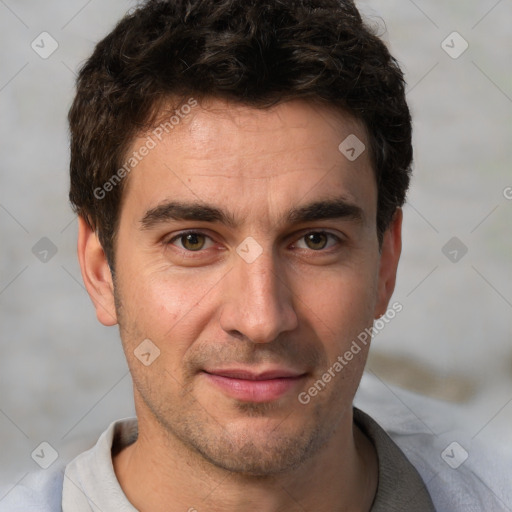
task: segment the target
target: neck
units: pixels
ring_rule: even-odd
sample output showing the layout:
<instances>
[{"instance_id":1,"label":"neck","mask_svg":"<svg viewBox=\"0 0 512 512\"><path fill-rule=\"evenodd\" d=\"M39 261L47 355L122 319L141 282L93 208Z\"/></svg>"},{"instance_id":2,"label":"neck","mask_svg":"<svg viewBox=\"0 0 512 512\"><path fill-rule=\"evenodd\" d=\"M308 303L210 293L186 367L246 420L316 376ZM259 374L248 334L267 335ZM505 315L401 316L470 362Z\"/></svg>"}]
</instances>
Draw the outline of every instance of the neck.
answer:
<instances>
[{"instance_id":1,"label":"neck","mask_svg":"<svg viewBox=\"0 0 512 512\"><path fill-rule=\"evenodd\" d=\"M351 410L338 429L320 451L300 466L283 473L264 476L233 473L213 465L196 452L171 435L158 423L147 421L145 415L139 415L139 435L137 441L120 452L113 459L115 472L122 488L131 503L141 512L174 512L193 511L226 512L244 510L248 512L298 512L369 511L377 488L378 473L377 458L373 445L353 424Z\"/></svg>"}]
</instances>

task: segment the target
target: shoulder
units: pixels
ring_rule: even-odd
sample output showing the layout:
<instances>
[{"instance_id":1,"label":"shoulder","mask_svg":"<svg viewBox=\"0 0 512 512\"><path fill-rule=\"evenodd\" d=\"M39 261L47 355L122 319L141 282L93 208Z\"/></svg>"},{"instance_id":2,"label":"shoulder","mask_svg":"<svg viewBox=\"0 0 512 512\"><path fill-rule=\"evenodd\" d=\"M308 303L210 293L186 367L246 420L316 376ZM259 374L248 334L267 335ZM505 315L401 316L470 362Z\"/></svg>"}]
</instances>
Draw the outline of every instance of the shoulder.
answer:
<instances>
[{"instance_id":1,"label":"shoulder","mask_svg":"<svg viewBox=\"0 0 512 512\"><path fill-rule=\"evenodd\" d=\"M0 512L62 512L62 503L65 486L65 482L69 480L69 469L78 465L79 461L87 461L101 448L105 459L109 456L112 445L113 438L122 442L130 442L136 434L136 419L126 419L114 422L98 437L97 433L88 435L83 438L76 439L64 446L59 447L59 459L49 468L27 473L23 476L10 477L12 483L0 482Z\"/></svg>"},{"instance_id":2,"label":"shoulder","mask_svg":"<svg viewBox=\"0 0 512 512\"><path fill-rule=\"evenodd\" d=\"M60 467L50 470L42 470L32 473L27 474L12 488L8 490L0 502L0 512L53 512L61 510L62 491L64 474L64 468Z\"/></svg>"},{"instance_id":3,"label":"shoulder","mask_svg":"<svg viewBox=\"0 0 512 512\"><path fill-rule=\"evenodd\" d=\"M494 447L483 445L469 436L460 425L454 406L383 384L377 379L369 375L365 375L354 404L368 414L382 427L415 467L426 485L438 512L473 512L485 510L487 512L510 512L512 503L512 493L511 476L512 460L505 453L498 453Z\"/></svg>"}]
</instances>

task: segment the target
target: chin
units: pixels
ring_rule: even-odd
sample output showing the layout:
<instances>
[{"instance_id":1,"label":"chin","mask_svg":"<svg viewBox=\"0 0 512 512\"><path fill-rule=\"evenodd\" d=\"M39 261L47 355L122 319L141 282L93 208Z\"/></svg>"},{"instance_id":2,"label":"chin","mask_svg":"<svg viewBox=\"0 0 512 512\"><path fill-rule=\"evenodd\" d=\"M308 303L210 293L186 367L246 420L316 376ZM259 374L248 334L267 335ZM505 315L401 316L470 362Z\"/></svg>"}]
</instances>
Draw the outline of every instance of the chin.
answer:
<instances>
[{"instance_id":1,"label":"chin","mask_svg":"<svg viewBox=\"0 0 512 512\"><path fill-rule=\"evenodd\" d=\"M331 435L317 427L309 429L283 431L281 427L273 422L263 423L249 419L233 430L222 429L218 436L207 435L208 440L204 434L196 435L189 432L188 442L205 460L216 467L242 476L261 477L276 475L289 472L299 467L316 453Z\"/></svg>"}]
</instances>

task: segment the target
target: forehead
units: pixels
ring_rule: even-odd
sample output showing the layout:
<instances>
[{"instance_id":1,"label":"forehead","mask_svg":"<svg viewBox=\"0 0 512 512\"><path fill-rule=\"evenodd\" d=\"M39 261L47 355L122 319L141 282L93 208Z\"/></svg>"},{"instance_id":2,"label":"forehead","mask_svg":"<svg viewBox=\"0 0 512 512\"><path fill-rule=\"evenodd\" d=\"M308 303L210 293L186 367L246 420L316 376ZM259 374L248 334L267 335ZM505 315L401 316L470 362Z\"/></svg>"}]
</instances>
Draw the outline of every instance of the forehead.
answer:
<instances>
[{"instance_id":1,"label":"forehead","mask_svg":"<svg viewBox=\"0 0 512 512\"><path fill-rule=\"evenodd\" d=\"M171 129L167 113L159 117L160 124L134 141L130 152L135 151L150 140L152 148L131 173L126 192L125 203L147 208L154 207L165 200L176 199L231 206L241 215L257 209L260 215L268 216L315 200L341 196L361 206L373 218L376 206L376 186L369 156L367 138L363 124L349 115L325 106L302 101L291 101L264 110L214 99L198 104L175 118Z\"/></svg>"}]
</instances>

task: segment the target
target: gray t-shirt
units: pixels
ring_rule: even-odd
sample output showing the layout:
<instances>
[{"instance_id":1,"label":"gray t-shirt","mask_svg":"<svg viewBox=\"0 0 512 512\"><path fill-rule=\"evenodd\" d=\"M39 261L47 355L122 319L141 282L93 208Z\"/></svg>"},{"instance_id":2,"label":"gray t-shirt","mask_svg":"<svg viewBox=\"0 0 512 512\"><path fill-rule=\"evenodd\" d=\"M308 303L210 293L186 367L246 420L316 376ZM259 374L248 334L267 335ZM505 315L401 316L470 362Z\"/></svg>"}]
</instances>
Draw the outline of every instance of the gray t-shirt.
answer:
<instances>
[{"instance_id":1,"label":"gray t-shirt","mask_svg":"<svg viewBox=\"0 0 512 512\"><path fill-rule=\"evenodd\" d=\"M354 407L354 421L359 428L373 444L377 452L379 477L377 490L372 507L370 512L426 512L435 511L430 495L423 481L417 471L398 447L378 424L370 416Z\"/></svg>"}]
</instances>

